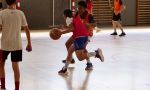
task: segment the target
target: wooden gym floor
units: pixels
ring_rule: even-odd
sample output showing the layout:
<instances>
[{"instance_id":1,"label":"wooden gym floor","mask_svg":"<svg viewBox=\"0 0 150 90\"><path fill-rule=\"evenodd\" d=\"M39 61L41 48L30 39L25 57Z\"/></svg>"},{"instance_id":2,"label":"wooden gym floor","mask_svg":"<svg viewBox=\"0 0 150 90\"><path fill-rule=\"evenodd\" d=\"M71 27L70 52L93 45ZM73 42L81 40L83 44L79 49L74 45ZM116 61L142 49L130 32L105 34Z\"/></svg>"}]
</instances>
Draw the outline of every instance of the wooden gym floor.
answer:
<instances>
[{"instance_id":1,"label":"wooden gym floor","mask_svg":"<svg viewBox=\"0 0 150 90\"><path fill-rule=\"evenodd\" d=\"M49 30L33 31L31 32L32 40L33 50L30 54L24 50L23 55L23 61L20 65L21 75L21 85L20 90L150 90L150 33L150 27L126 27L125 30L127 34L125 37L113 36L109 35L114 31L109 28L102 28L102 32L96 33L87 47L89 51L93 51L98 48L102 48L105 58L105 62L101 63L99 59L94 58L90 58L94 66L94 70L90 71L89 72L85 71L86 61L79 62L74 54L76 62L74 65L70 65L69 72L69 76L62 76L57 73L62 67L64 64L60 62L66 57L65 42L70 35L71 34L64 35L58 41L54 41L49 38ZM13 74L11 67L10 56L6 63L6 82L7 90L14 90ZM23 44L25 49L26 42L25 40L25 36L23 33ZM119 32L120 35L120 31Z\"/></svg>"}]
</instances>

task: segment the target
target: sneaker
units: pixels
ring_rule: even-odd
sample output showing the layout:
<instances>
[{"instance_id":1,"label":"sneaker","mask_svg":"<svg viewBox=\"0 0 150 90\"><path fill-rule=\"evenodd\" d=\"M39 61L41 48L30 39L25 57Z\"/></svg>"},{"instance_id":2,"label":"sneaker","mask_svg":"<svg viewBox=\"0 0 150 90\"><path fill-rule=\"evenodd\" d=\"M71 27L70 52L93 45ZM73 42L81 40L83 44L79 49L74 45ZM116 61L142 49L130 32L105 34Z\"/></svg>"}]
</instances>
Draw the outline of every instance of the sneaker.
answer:
<instances>
[{"instance_id":1,"label":"sneaker","mask_svg":"<svg viewBox=\"0 0 150 90\"><path fill-rule=\"evenodd\" d=\"M100 62L104 62L104 57L102 53L102 51L99 47L95 52L96 52L96 56L95 57L100 59L102 61Z\"/></svg>"},{"instance_id":2,"label":"sneaker","mask_svg":"<svg viewBox=\"0 0 150 90\"><path fill-rule=\"evenodd\" d=\"M93 70L93 66L92 63L88 63L85 65L87 65L85 69L86 70Z\"/></svg>"},{"instance_id":3,"label":"sneaker","mask_svg":"<svg viewBox=\"0 0 150 90\"><path fill-rule=\"evenodd\" d=\"M57 73L62 74L67 74L67 68L64 68L64 67Z\"/></svg>"},{"instance_id":4,"label":"sneaker","mask_svg":"<svg viewBox=\"0 0 150 90\"><path fill-rule=\"evenodd\" d=\"M75 60L73 58L70 63L71 64L75 64ZM66 63L66 60L63 60L62 63Z\"/></svg>"},{"instance_id":5,"label":"sneaker","mask_svg":"<svg viewBox=\"0 0 150 90\"><path fill-rule=\"evenodd\" d=\"M114 33L110 34L111 35L117 35L117 32L112 32Z\"/></svg>"},{"instance_id":6,"label":"sneaker","mask_svg":"<svg viewBox=\"0 0 150 90\"><path fill-rule=\"evenodd\" d=\"M125 36L126 34L124 32L119 35L120 36Z\"/></svg>"}]
</instances>

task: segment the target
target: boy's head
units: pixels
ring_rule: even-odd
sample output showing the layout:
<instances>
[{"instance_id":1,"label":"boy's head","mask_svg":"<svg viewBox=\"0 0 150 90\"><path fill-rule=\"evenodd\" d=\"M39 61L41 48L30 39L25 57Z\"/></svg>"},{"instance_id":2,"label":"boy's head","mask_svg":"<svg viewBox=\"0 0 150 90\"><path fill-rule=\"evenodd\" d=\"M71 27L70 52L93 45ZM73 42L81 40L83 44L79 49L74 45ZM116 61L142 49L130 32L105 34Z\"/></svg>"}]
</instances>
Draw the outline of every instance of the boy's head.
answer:
<instances>
[{"instance_id":1,"label":"boy's head","mask_svg":"<svg viewBox=\"0 0 150 90\"><path fill-rule=\"evenodd\" d=\"M69 17L69 18L73 17L72 12L70 9L66 9L64 12L64 16L65 18Z\"/></svg>"},{"instance_id":2,"label":"boy's head","mask_svg":"<svg viewBox=\"0 0 150 90\"><path fill-rule=\"evenodd\" d=\"M6 2L8 5L12 5L16 3L16 0L6 0Z\"/></svg>"},{"instance_id":3,"label":"boy's head","mask_svg":"<svg viewBox=\"0 0 150 90\"><path fill-rule=\"evenodd\" d=\"M79 1L78 3L78 7L79 13L82 13L86 11L87 7L87 3L84 1Z\"/></svg>"}]
</instances>

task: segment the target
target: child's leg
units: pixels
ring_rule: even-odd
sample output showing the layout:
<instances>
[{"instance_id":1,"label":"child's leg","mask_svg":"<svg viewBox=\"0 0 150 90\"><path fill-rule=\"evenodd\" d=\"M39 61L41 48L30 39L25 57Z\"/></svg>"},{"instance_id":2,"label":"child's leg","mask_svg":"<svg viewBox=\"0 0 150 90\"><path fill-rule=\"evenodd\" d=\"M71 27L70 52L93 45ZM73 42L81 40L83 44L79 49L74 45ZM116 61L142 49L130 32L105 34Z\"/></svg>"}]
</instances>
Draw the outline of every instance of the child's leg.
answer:
<instances>
[{"instance_id":1,"label":"child's leg","mask_svg":"<svg viewBox=\"0 0 150 90\"><path fill-rule=\"evenodd\" d=\"M72 36L66 41L65 45L68 52L69 47L73 44L74 40ZM75 63L75 59L74 61L73 57L70 63L73 64ZM66 63L66 60L61 61L64 63Z\"/></svg>"},{"instance_id":2,"label":"child's leg","mask_svg":"<svg viewBox=\"0 0 150 90\"><path fill-rule=\"evenodd\" d=\"M93 68L92 62L91 62L89 57L87 58L86 59L87 62L85 70L92 70ZM87 51L87 53L88 53L88 52ZM86 53L86 55L87 55L87 54Z\"/></svg>"},{"instance_id":3,"label":"child's leg","mask_svg":"<svg viewBox=\"0 0 150 90\"><path fill-rule=\"evenodd\" d=\"M116 27L117 29L116 21L113 21L112 19L112 24L114 31L111 35L117 35L117 34Z\"/></svg>"},{"instance_id":4,"label":"child's leg","mask_svg":"<svg viewBox=\"0 0 150 90\"><path fill-rule=\"evenodd\" d=\"M123 34L123 31L124 33L123 28L120 22L117 22L117 26L119 27L122 32Z\"/></svg>"},{"instance_id":5,"label":"child's leg","mask_svg":"<svg viewBox=\"0 0 150 90\"><path fill-rule=\"evenodd\" d=\"M17 62L12 62L12 65L14 73L15 85L15 90L19 90L20 82L20 76L19 63Z\"/></svg>"},{"instance_id":6,"label":"child's leg","mask_svg":"<svg viewBox=\"0 0 150 90\"><path fill-rule=\"evenodd\" d=\"M68 68L69 64L72 59L72 55L75 50L74 47L73 43L70 47L69 47L67 56L66 61L67 61L65 65L65 68Z\"/></svg>"},{"instance_id":7,"label":"child's leg","mask_svg":"<svg viewBox=\"0 0 150 90\"><path fill-rule=\"evenodd\" d=\"M67 71L68 65L69 67L70 62L72 59L72 55L75 50L74 47L73 43L69 48L68 50L68 54L66 58L66 62L64 67L57 73L61 74L65 74Z\"/></svg>"},{"instance_id":8,"label":"child's leg","mask_svg":"<svg viewBox=\"0 0 150 90\"><path fill-rule=\"evenodd\" d=\"M2 49L2 57L0 63L0 73L1 85L1 89L5 89L5 62L7 58L7 56L8 56L10 52L8 51L3 51Z\"/></svg>"},{"instance_id":9,"label":"child's leg","mask_svg":"<svg viewBox=\"0 0 150 90\"><path fill-rule=\"evenodd\" d=\"M104 57L101 49L99 47L96 51L95 49L95 52L91 52L87 53L87 55L90 59L90 57L94 57L99 58L103 63L104 61Z\"/></svg>"},{"instance_id":10,"label":"child's leg","mask_svg":"<svg viewBox=\"0 0 150 90\"><path fill-rule=\"evenodd\" d=\"M95 52L89 52L89 53L85 50L81 49L83 50L77 50L76 53L77 58L81 61L85 59L87 59L91 57L94 57L99 58L103 63L104 61L104 57L102 53L102 50L98 48Z\"/></svg>"},{"instance_id":11,"label":"child's leg","mask_svg":"<svg viewBox=\"0 0 150 90\"><path fill-rule=\"evenodd\" d=\"M120 22L117 22L117 26L119 27L122 32L119 36L123 36L126 35Z\"/></svg>"},{"instance_id":12,"label":"child's leg","mask_svg":"<svg viewBox=\"0 0 150 90\"><path fill-rule=\"evenodd\" d=\"M12 66L14 73L15 89L15 90L19 90L20 82L20 76L19 63L20 62L22 61L22 50L17 50L19 51L13 51L11 52Z\"/></svg>"},{"instance_id":13,"label":"child's leg","mask_svg":"<svg viewBox=\"0 0 150 90\"><path fill-rule=\"evenodd\" d=\"M74 40L72 36L66 41L65 45L68 52L69 47L72 45Z\"/></svg>"},{"instance_id":14,"label":"child's leg","mask_svg":"<svg viewBox=\"0 0 150 90\"><path fill-rule=\"evenodd\" d=\"M5 62L1 61L0 64L0 73L1 85L1 89L5 89L5 71L4 66L5 68Z\"/></svg>"},{"instance_id":15,"label":"child's leg","mask_svg":"<svg viewBox=\"0 0 150 90\"><path fill-rule=\"evenodd\" d=\"M113 25L114 32L118 32L116 30L117 26L115 21L112 21L112 25Z\"/></svg>"}]
</instances>

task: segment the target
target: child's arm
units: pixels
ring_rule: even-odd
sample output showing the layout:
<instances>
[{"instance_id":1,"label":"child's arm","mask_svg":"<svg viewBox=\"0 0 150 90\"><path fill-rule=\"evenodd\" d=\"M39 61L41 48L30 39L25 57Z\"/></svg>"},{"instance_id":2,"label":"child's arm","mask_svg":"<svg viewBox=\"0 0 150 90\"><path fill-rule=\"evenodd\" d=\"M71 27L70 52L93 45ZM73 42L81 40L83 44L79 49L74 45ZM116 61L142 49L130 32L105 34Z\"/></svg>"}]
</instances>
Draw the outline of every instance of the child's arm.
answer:
<instances>
[{"instance_id":1,"label":"child's arm","mask_svg":"<svg viewBox=\"0 0 150 90\"><path fill-rule=\"evenodd\" d=\"M89 28L93 29L97 26L96 21L95 21L93 16L91 15L90 14L88 18L89 22L85 24L87 28Z\"/></svg>"},{"instance_id":2,"label":"child's arm","mask_svg":"<svg viewBox=\"0 0 150 90\"><path fill-rule=\"evenodd\" d=\"M73 24L70 24L69 27L65 27L61 32L63 33L61 34L65 34L68 33L73 32L74 29Z\"/></svg>"},{"instance_id":3,"label":"child's arm","mask_svg":"<svg viewBox=\"0 0 150 90\"><path fill-rule=\"evenodd\" d=\"M125 5L121 5L120 12L119 10L120 14L124 9L125 11Z\"/></svg>"},{"instance_id":4,"label":"child's arm","mask_svg":"<svg viewBox=\"0 0 150 90\"><path fill-rule=\"evenodd\" d=\"M94 29L97 25L96 23L87 23L85 24L87 29L88 28Z\"/></svg>"},{"instance_id":5,"label":"child's arm","mask_svg":"<svg viewBox=\"0 0 150 90\"><path fill-rule=\"evenodd\" d=\"M32 51L31 41L29 28L28 26L24 26L23 28L24 28L26 34L27 40L27 44L26 49L28 52Z\"/></svg>"}]
</instances>

